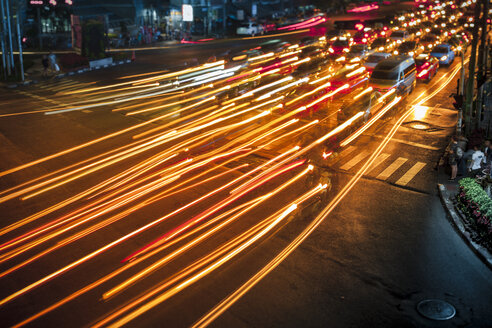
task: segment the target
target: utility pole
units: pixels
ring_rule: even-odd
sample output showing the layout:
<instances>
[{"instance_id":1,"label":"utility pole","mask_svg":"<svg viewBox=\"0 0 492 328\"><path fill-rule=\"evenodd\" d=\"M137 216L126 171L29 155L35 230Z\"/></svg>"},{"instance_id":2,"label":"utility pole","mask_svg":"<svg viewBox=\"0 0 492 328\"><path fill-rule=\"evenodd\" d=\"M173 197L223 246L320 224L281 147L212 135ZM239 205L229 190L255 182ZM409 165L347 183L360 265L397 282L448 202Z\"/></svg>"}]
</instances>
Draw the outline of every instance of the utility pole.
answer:
<instances>
[{"instance_id":1,"label":"utility pole","mask_svg":"<svg viewBox=\"0 0 492 328\"><path fill-rule=\"evenodd\" d=\"M483 78L486 68L485 54L486 40L488 33L487 27L488 27L487 21L489 8L489 0L484 0L483 10L482 15L482 19L480 23L482 29L479 49L478 56L478 66L477 83L483 83ZM479 21L476 21L475 24L478 25Z\"/></svg>"},{"instance_id":2,"label":"utility pole","mask_svg":"<svg viewBox=\"0 0 492 328\"><path fill-rule=\"evenodd\" d=\"M6 48L5 41L5 32L7 31L4 4L4 0L0 0L1 13L2 19L2 35L1 33L2 41L2 59L5 64L6 61L7 75L10 76L11 74L11 66L9 53Z\"/></svg>"},{"instance_id":3,"label":"utility pole","mask_svg":"<svg viewBox=\"0 0 492 328\"><path fill-rule=\"evenodd\" d=\"M8 39L9 45L10 59L13 70L15 71L15 64L13 54L13 49L12 36L10 18L10 7L9 0L5 0L6 11L7 17Z\"/></svg>"},{"instance_id":4,"label":"utility pole","mask_svg":"<svg viewBox=\"0 0 492 328\"><path fill-rule=\"evenodd\" d=\"M471 126L472 106L474 91L474 85L475 71L477 51L478 39L478 31L480 15L480 1L475 2L475 8L474 23L472 39L472 45L469 64L469 71L467 83L466 88L465 101L464 106L465 104L464 116L465 114L465 134L468 135L471 131Z\"/></svg>"},{"instance_id":5,"label":"utility pole","mask_svg":"<svg viewBox=\"0 0 492 328\"><path fill-rule=\"evenodd\" d=\"M18 12L16 21L17 25L17 31L18 43L19 57L20 69L21 77L21 81L24 82L24 76L23 57L22 47L21 38L20 27L19 18L19 14Z\"/></svg>"},{"instance_id":6,"label":"utility pole","mask_svg":"<svg viewBox=\"0 0 492 328\"><path fill-rule=\"evenodd\" d=\"M41 18L40 11L41 6L37 5L36 7L37 15L38 31L39 45L41 51L43 47L42 36L42 29Z\"/></svg>"}]
</instances>

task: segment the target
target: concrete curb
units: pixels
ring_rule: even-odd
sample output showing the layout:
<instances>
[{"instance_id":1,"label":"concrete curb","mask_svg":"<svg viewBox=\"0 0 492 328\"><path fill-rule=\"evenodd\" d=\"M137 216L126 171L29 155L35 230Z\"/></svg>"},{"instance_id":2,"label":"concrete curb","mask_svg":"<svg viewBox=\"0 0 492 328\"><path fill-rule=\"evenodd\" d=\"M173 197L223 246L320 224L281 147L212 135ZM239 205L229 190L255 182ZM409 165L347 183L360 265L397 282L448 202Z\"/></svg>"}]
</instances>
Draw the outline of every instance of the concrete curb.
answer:
<instances>
[{"instance_id":1,"label":"concrete curb","mask_svg":"<svg viewBox=\"0 0 492 328\"><path fill-rule=\"evenodd\" d=\"M473 241L469 232L467 231L462 218L458 211L455 209L454 205L449 197L444 195L446 192L446 187L442 184L438 184L439 194L441 200L445 208L448 215L455 227L460 233L462 238L468 245L489 268L492 269L492 255L487 249Z\"/></svg>"},{"instance_id":2,"label":"concrete curb","mask_svg":"<svg viewBox=\"0 0 492 328\"><path fill-rule=\"evenodd\" d=\"M97 66L92 68L87 67L85 68L79 69L75 71L71 71L66 73L61 73L54 76L53 79L59 79L63 78L67 76L72 76L77 74L81 74L89 71L98 70L104 68L111 67L128 63L131 63L131 59L126 59L128 60L123 60L116 62L114 62L110 65ZM27 81L16 83L8 84L3 87L10 89L16 88L22 86L27 86L35 84L39 82L41 82L37 80L27 80Z\"/></svg>"}]
</instances>

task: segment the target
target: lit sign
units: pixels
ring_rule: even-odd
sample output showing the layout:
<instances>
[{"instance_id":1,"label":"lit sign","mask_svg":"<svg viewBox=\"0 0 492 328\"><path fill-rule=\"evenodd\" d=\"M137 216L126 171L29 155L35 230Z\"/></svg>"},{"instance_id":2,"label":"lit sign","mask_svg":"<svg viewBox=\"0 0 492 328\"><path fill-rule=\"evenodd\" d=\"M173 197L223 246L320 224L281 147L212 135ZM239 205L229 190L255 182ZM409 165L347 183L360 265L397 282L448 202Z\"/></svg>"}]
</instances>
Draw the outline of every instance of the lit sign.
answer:
<instances>
[{"instance_id":1,"label":"lit sign","mask_svg":"<svg viewBox=\"0 0 492 328\"><path fill-rule=\"evenodd\" d=\"M193 21L193 8L191 5L183 4L182 7L182 13L183 21L185 21L189 22Z\"/></svg>"}]
</instances>

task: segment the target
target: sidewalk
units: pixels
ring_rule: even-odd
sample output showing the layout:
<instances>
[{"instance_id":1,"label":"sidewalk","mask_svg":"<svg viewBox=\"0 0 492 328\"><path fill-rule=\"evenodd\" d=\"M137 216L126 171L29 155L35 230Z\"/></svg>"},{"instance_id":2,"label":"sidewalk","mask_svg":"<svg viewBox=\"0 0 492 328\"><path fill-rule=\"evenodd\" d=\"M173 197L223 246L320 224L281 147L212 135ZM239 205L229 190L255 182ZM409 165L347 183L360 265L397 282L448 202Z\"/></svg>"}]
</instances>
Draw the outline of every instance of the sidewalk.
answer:
<instances>
[{"instance_id":1,"label":"sidewalk","mask_svg":"<svg viewBox=\"0 0 492 328\"><path fill-rule=\"evenodd\" d=\"M123 64L131 63L130 59L119 60L115 60L112 64L92 67L86 66L82 66L71 69L62 69L56 72L48 68L48 74L46 78L43 75L44 68L42 64L42 60L41 56L38 58L33 60L34 64L24 72L25 79L24 82L18 81L7 82L5 81L0 81L0 87L11 88L15 88L19 86L26 86L30 85L35 84L42 81L50 81L50 80L63 78L67 76L70 76L104 68L111 67Z\"/></svg>"},{"instance_id":2,"label":"sidewalk","mask_svg":"<svg viewBox=\"0 0 492 328\"><path fill-rule=\"evenodd\" d=\"M455 206L456 202L456 197L459 191L459 186L458 182L461 178L465 178L466 176L460 176L454 181L449 181L449 175L445 171L445 167L438 167L437 172L437 183L439 195L442 203L450 221L463 239L477 256L492 270L492 254L484 247L473 241L473 234L464 218Z\"/></svg>"}]
</instances>

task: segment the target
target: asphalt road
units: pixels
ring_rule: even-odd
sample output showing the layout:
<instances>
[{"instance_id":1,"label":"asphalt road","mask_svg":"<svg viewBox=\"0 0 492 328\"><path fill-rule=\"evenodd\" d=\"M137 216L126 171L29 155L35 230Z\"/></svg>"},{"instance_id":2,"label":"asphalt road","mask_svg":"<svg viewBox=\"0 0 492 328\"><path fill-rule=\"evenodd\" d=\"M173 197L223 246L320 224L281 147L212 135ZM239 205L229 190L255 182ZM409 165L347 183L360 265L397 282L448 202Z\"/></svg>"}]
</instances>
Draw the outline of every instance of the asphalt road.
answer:
<instances>
[{"instance_id":1,"label":"asphalt road","mask_svg":"<svg viewBox=\"0 0 492 328\"><path fill-rule=\"evenodd\" d=\"M183 290L178 287L187 281L178 274L191 265L197 265L256 225L312 188L319 179L304 175L212 236L121 291L102 301L103 295L120 283L187 244L193 236L142 260L140 256L124 265L119 261L191 218L204 213L231 194L222 191L114 247L105 247L110 243L216 189L298 144L308 144L334 127L333 118L342 100L354 97L358 90L334 99L314 114L302 116L292 125L297 128L317 118L322 121L307 133L277 140L263 150L222 165L209 163L179 177L186 180L201 172L196 186L132 210L159 192L172 192L162 180L163 186L155 190L144 180L128 180L118 187L83 196L69 203L71 198L151 158L160 159L144 173L165 177L167 172L187 158L200 158L259 129L281 115L256 120L237 131L198 142L199 146L189 145L189 154L181 153L171 161L160 156L174 145L198 137L208 130L203 128L170 143L156 146L72 180L35 195L44 185L15 194L15 187L28 182L33 186L42 175L58 172L44 179L60 176L68 165L71 169L99 161L109 160L117 148L122 152L143 138L139 134L166 125L194 123L191 118L177 114L88 146L16 171L9 170L110 134L144 123L170 110L129 113L149 106L150 97L45 115L45 111L84 105L83 101L110 101L99 98L119 99L114 88L77 93L70 92L127 81L121 77L148 71L139 65L115 68L14 90L2 91L0 119L1 156L0 169L2 227L1 248L9 240L57 219L68 219L77 224L67 231L68 223L52 229L57 235L45 240L40 239L28 249L15 248L19 253L2 253L0 257L0 320L5 327L32 319L26 326L39 327L86 326L102 322L131 301L143 297L147 298L132 309L146 303L150 307L127 325L134 327L166 326L189 327L263 268L272 270L211 324L218 327L243 326L297 327L301 326L368 327L483 327L492 325L489 313L492 273L468 248L448 221L437 196L435 165L455 128L456 114L448 97L456 85L456 63L442 69L429 84L421 84L394 109L347 146L339 149L325 160L320 159L321 147L315 147L308 157L316 167L316 174L328 172L332 186L329 192L312 198L247 249ZM427 298L445 299L457 308L456 318L445 322L426 320L415 311L416 302ZM241 199L241 205L275 190L303 171L303 165L266 182ZM308 238L276 267L270 263L328 207L330 211ZM100 200L116 191L123 203L98 214ZM148 192L143 198L118 190L135 182L133 191ZM11 272L16 266L50 248L50 252ZM238 124L259 114L247 112L234 122ZM173 56L194 56L178 48ZM26 223L8 232L5 228L19 222ZM89 253L102 249L94 258L84 260ZM105 278L121 268L126 269L115 277ZM158 99L152 106L161 106L167 102ZM193 267L188 277L199 271L200 267ZM368 160L376 154L375 161L369 166ZM159 142L155 133L149 142ZM91 230L97 224L105 226L98 230Z\"/></svg>"}]
</instances>

